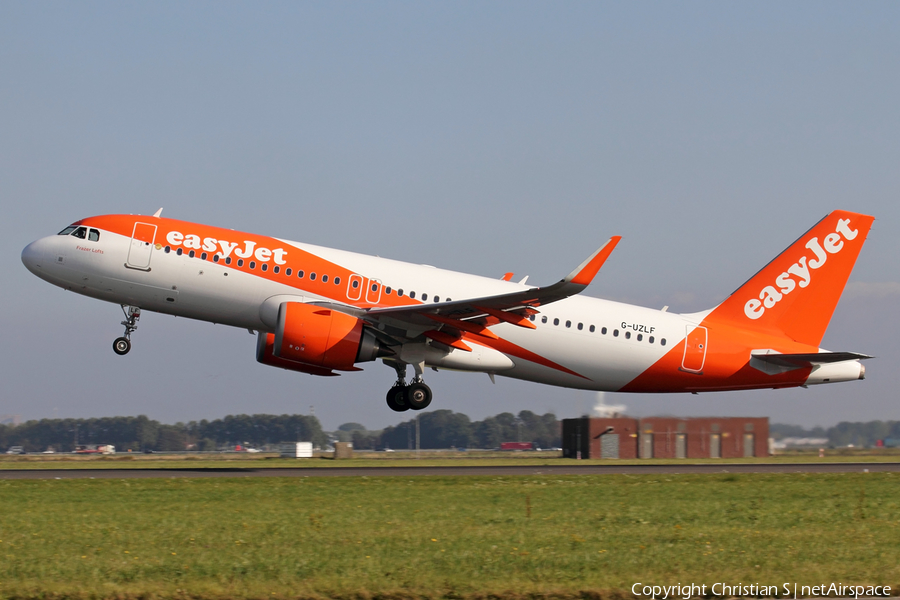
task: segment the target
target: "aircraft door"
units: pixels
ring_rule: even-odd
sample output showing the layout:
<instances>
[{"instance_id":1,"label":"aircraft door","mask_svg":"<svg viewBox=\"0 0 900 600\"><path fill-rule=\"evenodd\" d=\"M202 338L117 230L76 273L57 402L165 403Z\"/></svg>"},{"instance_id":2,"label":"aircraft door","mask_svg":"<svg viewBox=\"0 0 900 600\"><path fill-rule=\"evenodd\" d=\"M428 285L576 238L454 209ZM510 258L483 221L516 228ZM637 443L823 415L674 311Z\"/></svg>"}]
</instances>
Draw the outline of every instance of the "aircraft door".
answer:
<instances>
[{"instance_id":1,"label":"aircraft door","mask_svg":"<svg viewBox=\"0 0 900 600\"><path fill-rule=\"evenodd\" d=\"M352 301L357 301L361 298L362 290L364 283L363 278L357 274L352 274L349 278L348 282L347 295L348 299Z\"/></svg>"},{"instance_id":2,"label":"aircraft door","mask_svg":"<svg viewBox=\"0 0 900 600\"><path fill-rule=\"evenodd\" d=\"M366 290L366 303L376 304L379 302L382 288L380 280L374 279L369 279Z\"/></svg>"},{"instance_id":3,"label":"aircraft door","mask_svg":"<svg viewBox=\"0 0 900 600\"><path fill-rule=\"evenodd\" d=\"M126 267L148 271L150 270L150 260L157 229L157 225L135 222L134 227L126 263Z\"/></svg>"},{"instance_id":4,"label":"aircraft door","mask_svg":"<svg viewBox=\"0 0 900 600\"><path fill-rule=\"evenodd\" d=\"M695 327L690 326L686 326L687 334L686 332L685 347L682 366L683 371L701 374L705 363L705 358L707 350L707 328L699 326Z\"/></svg>"}]
</instances>

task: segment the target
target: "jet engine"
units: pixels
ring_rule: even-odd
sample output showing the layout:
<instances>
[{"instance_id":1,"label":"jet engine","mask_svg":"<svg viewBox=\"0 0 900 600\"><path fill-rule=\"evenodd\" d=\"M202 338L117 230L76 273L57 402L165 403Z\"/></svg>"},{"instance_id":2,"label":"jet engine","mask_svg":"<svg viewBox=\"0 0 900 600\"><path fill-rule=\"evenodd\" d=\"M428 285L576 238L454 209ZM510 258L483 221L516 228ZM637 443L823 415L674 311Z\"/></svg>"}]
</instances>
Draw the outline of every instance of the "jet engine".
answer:
<instances>
[{"instance_id":1,"label":"jet engine","mask_svg":"<svg viewBox=\"0 0 900 600\"><path fill-rule=\"evenodd\" d=\"M331 309L298 302L284 302L279 307L275 334L260 332L257 350L257 360L264 364L319 375L335 375L330 370L355 371L354 363L372 361L379 357L394 354L384 347L360 319Z\"/></svg>"}]
</instances>

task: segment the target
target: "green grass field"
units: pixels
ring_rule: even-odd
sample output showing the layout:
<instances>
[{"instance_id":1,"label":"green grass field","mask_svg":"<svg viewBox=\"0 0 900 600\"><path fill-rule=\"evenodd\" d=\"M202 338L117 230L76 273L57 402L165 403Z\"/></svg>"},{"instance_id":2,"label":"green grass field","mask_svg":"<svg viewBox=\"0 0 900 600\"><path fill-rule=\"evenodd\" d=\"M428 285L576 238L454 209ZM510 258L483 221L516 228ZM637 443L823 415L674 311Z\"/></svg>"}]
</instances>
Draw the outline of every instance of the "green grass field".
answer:
<instances>
[{"instance_id":1,"label":"green grass field","mask_svg":"<svg viewBox=\"0 0 900 600\"><path fill-rule=\"evenodd\" d=\"M161 597L226 598L354 598L621 597L636 582L663 584L733 582L776 584L791 582L810 585L829 582L900 585L900 476L888 472L827 475L744 475L460 477L81 480L0 480L0 598L140 598Z\"/></svg>"}]
</instances>

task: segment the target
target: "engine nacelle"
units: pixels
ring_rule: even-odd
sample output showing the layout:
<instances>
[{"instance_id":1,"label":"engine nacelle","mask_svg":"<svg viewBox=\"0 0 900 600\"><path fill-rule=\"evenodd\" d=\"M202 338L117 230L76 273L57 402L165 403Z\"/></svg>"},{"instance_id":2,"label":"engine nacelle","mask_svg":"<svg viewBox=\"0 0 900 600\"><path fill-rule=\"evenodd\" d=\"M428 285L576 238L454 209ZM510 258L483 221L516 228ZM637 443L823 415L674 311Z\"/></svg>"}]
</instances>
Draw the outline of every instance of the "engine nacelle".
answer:
<instances>
[{"instance_id":1,"label":"engine nacelle","mask_svg":"<svg viewBox=\"0 0 900 600\"><path fill-rule=\"evenodd\" d=\"M284 369L306 373L319 376L339 376L329 368L315 366L288 360L274 356L273 351L275 338L275 334L259 331L258 336L256 358L259 363Z\"/></svg>"},{"instance_id":2,"label":"engine nacelle","mask_svg":"<svg viewBox=\"0 0 900 600\"><path fill-rule=\"evenodd\" d=\"M381 345L372 332L365 328L362 320L338 311L299 302L284 302L279 306L276 330L272 342L271 355L273 359L315 367L319 369L349 371L359 370L353 363L370 361L393 353ZM309 372L305 369L294 369Z\"/></svg>"}]
</instances>

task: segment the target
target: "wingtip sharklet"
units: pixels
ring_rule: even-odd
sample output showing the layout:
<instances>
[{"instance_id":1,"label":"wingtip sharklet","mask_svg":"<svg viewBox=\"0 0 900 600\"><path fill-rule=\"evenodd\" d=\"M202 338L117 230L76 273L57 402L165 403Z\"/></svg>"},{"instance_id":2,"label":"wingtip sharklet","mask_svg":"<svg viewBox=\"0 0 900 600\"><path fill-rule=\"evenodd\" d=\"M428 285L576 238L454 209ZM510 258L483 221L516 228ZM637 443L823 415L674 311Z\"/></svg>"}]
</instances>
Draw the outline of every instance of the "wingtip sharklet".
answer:
<instances>
[{"instance_id":1,"label":"wingtip sharklet","mask_svg":"<svg viewBox=\"0 0 900 600\"><path fill-rule=\"evenodd\" d=\"M572 283L585 286L589 285L621 239L621 236L613 236L600 248L589 257L563 280L565 283Z\"/></svg>"}]
</instances>

